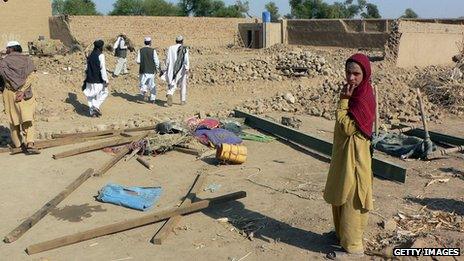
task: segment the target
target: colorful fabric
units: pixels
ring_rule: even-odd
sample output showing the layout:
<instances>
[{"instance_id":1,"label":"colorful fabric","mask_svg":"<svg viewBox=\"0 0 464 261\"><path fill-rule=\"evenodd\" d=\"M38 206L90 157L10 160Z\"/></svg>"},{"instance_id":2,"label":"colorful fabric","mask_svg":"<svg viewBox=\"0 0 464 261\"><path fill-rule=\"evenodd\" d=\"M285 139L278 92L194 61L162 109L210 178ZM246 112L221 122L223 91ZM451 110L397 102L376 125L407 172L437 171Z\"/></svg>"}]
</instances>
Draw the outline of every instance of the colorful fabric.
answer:
<instances>
[{"instance_id":1,"label":"colorful fabric","mask_svg":"<svg viewBox=\"0 0 464 261\"><path fill-rule=\"evenodd\" d=\"M153 207L153 206L159 199L162 193L162 188L158 187L126 187L116 184L108 184L101 189L97 198L98 200L106 203L110 203L134 209L145 211Z\"/></svg>"},{"instance_id":2,"label":"colorful fabric","mask_svg":"<svg viewBox=\"0 0 464 261\"><path fill-rule=\"evenodd\" d=\"M214 129L210 129L212 130L204 129L199 129L195 131L195 135L200 142L206 145L209 145L209 143L214 144L212 145L217 146L224 143L227 144L238 144L242 143L242 140L233 133L224 129L218 128Z\"/></svg>"},{"instance_id":3,"label":"colorful fabric","mask_svg":"<svg viewBox=\"0 0 464 261\"><path fill-rule=\"evenodd\" d=\"M375 98L371 84L371 67L369 59L366 55L359 53L350 57L346 62L354 62L358 64L362 68L364 76L362 81L358 87L354 89L354 91L349 101L349 113L354 119L360 131L365 135L370 138L372 137L372 133L373 125L375 118Z\"/></svg>"}]
</instances>

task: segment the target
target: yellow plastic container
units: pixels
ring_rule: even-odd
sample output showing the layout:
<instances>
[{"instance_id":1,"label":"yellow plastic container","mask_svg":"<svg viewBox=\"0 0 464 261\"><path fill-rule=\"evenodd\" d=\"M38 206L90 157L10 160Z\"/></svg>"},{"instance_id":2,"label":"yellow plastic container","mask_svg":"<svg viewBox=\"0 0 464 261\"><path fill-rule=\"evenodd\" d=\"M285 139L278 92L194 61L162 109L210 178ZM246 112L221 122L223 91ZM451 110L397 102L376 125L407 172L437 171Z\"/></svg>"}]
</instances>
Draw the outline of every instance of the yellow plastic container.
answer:
<instances>
[{"instance_id":1,"label":"yellow plastic container","mask_svg":"<svg viewBox=\"0 0 464 261\"><path fill-rule=\"evenodd\" d=\"M241 164L245 162L247 158L247 149L246 147L241 145L221 144L218 148L216 153L216 157L218 160L225 161L229 163L237 164Z\"/></svg>"}]
</instances>

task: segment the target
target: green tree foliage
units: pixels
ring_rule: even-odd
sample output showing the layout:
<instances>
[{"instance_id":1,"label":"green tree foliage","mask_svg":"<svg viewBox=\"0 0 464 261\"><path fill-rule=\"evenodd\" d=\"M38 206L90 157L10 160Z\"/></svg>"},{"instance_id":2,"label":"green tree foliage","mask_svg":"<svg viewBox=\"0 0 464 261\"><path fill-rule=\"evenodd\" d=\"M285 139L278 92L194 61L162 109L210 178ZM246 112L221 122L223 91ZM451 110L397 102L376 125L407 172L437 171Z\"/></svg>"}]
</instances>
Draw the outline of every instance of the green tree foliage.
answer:
<instances>
[{"instance_id":1,"label":"green tree foliage","mask_svg":"<svg viewBox=\"0 0 464 261\"><path fill-rule=\"evenodd\" d=\"M175 5L164 0L117 0L113 6L114 7L110 15L137 15L160 16L176 16L180 15L180 9Z\"/></svg>"},{"instance_id":2,"label":"green tree foliage","mask_svg":"<svg viewBox=\"0 0 464 261\"><path fill-rule=\"evenodd\" d=\"M366 5L366 10L362 13L361 14L362 17L366 19L377 19L381 18L381 16L378 7L374 4L369 3L367 4Z\"/></svg>"},{"instance_id":3,"label":"green tree foliage","mask_svg":"<svg viewBox=\"0 0 464 261\"><path fill-rule=\"evenodd\" d=\"M212 17L244 17L244 13L247 13L249 9L248 1L242 1L238 0L234 5L226 6L223 0L181 0L178 5L181 11L180 11L182 15L187 16Z\"/></svg>"},{"instance_id":4,"label":"green tree foliage","mask_svg":"<svg viewBox=\"0 0 464 261\"><path fill-rule=\"evenodd\" d=\"M365 17L376 16L380 16L377 6L373 4L368 4L366 0L356 0L356 4L354 0L346 0L343 2L336 2L332 4L329 4L322 0L290 0L291 14L292 18L307 19L324 19L353 18L362 13Z\"/></svg>"},{"instance_id":5,"label":"green tree foliage","mask_svg":"<svg viewBox=\"0 0 464 261\"><path fill-rule=\"evenodd\" d=\"M271 1L265 5L266 10L271 14L271 22L277 22L278 20L281 16L279 13L279 10L275 3Z\"/></svg>"},{"instance_id":6,"label":"green tree foliage","mask_svg":"<svg viewBox=\"0 0 464 261\"><path fill-rule=\"evenodd\" d=\"M153 16L177 16L181 15L181 11L179 7L178 6L168 2L164 0L144 0L143 5L144 15Z\"/></svg>"},{"instance_id":7,"label":"green tree foliage","mask_svg":"<svg viewBox=\"0 0 464 261\"><path fill-rule=\"evenodd\" d=\"M92 0L53 0L52 5L53 9L53 13L57 15L61 14L74 15L101 15L97 12L95 4Z\"/></svg>"},{"instance_id":8,"label":"green tree foliage","mask_svg":"<svg viewBox=\"0 0 464 261\"><path fill-rule=\"evenodd\" d=\"M141 0L117 0L113 5L113 9L110 13L110 15L142 15L144 11L143 5L143 1Z\"/></svg>"},{"instance_id":9,"label":"green tree foliage","mask_svg":"<svg viewBox=\"0 0 464 261\"><path fill-rule=\"evenodd\" d=\"M407 8L404 13L400 18L417 18L419 17L417 13L412 9L411 8Z\"/></svg>"}]
</instances>

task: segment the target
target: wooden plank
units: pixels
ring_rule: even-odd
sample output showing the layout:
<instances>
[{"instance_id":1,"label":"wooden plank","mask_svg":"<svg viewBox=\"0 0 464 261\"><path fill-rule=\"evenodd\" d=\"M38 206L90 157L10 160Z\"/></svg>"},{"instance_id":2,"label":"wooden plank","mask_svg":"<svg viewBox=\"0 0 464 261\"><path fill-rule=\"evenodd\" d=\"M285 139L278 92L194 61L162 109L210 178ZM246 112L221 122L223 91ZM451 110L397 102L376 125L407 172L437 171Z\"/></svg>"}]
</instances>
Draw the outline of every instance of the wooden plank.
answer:
<instances>
[{"instance_id":1,"label":"wooden plank","mask_svg":"<svg viewBox=\"0 0 464 261\"><path fill-rule=\"evenodd\" d=\"M189 214L203 210L211 206L229 201L236 200L246 197L246 192L241 191L214 198L199 201L184 207L175 207L170 209L147 215L137 218L123 221L100 227L77 233L28 246L26 251L29 255L61 247L88 240L102 236L112 234L131 229L143 226L165 220L173 216Z\"/></svg>"},{"instance_id":2,"label":"wooden plank","mask_svg":"<svg viewBox=\"0 0 464 261\"><path fill-rule=\"evenodd\" d=\"M163 242L169 235L180 221L182 216L179 215L169 218L161 228L150 241L157 245L161 245ZM196 178L192 186L184 199L179 206L180 207L189 205L197 199L197 194L201 189L203 185L206 178L205 174L200 173Z\"/></svg>"},{"instance_id":3,"label":"wooden plank","mask_svg":"<svg viewBox=\"0 0 464 261\"><path fill-rule=\"evenodd\" d=\"M433 142L440 143L445 143L456 146L463 146L464 144L464 138L462 138L445 134L429 131L430 138ZM423 129L417 128L413 129L405 132L405 134L418 137L424 139L425 139L426 135L426 133Z\"/></svg>"},{"instance_id":4,"label":"wooden plank","mask_svg":"<svg viewBox=\"0 0 464 261\"><path fill-rule=\"evenodd\" d=\"M111 168L117 163L126 155L130 152L131 149L127 146L124 146L113 158L102 166L99 170L95 172L94 176L102 176ZM145 133L144 135L130 138L132 140L128 143L140 141L145 138L150 133Z\"/></svg>"},{"instance_id":5,"label":"wooden plank","mask_svg":"<svg viewBox=\"0 0 464 261\"><path fill-rule=\"evenodd\" d=\"M252 127L280 137L308 148L328 157L331 157L332 149L332 144L333 143L316 138L304 133L288 127L262 118L248 113L237 110L235 110L235 117L246 118L245 123ZM403 167L374 156L372 163L373 172L375 176L403 183L405 182L407 169L403 168Z\"/></svg>"},{"instance_id":6,"label":"wooden plank","mask_svg":"<svg viewBox=\"0 0 464 261\"><path fill-rule=\"evenodd\" d=\"M24 221L17 227L11 231L6 237L5 235L4 242L9 243L16 241L20 237L45 216L54 208L68 196L88 179L91 177L94 171L93 169L88 169L69 185L60 193L51 200L45 204L42 208L37 211L31 216Z\"/></svg>"},{"instance_id":7,"label":"wooden plank","mask_svg":"<svg viewBox=\"0 0 464 261\"><path fill-rule=\"evenodd\" d=\"M109 141L105 141L97 144L87 146L67 151L53 155L54 160L55 159L59 159L68 157L81 154L98 150L109 147L124 145L132 142L135 139L132 137L127 137L129 138L124 138L114 139Z\"/></svg>"},{"instance_id":8,"label":"wooden plank","mask_svg":"<svg viewBox=\"0 0 464 261\"><path fill-rule=\"evenodd\" d=\"M77 138L90 137L101 136L113 134L117 134L127 132L148 131L153 130L156 128L153 126L147 126L145 127L140 127L132 128L117 130L107 130L103 131L85 132L80 133L62 134L53 134L52 137L54 138L79 137Z\"/></svg>"},{"instance_id":9,"label":"wooden plank","mask_svg":"<svg viewBox=\"0 0 464 261\"><path fill-rule=\"evenodd\" d=\"M152 170L154 166L147 160L146 160L142 157L141 156L137 156L137 161L139 162L148 169L151 170Z\"/></svg>"}]
</instances>

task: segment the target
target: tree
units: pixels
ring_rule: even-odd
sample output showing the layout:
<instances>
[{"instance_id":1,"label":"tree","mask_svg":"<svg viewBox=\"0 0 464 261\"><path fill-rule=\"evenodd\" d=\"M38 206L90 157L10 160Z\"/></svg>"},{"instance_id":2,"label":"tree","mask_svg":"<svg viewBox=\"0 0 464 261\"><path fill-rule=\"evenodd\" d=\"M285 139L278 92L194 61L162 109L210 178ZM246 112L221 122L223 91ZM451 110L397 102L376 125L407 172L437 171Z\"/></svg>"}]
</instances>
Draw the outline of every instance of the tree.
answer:
<instances>
[{"instance_id":1,"label":"tree","mask_svg":"<svg viewBox=\"0 0 464 261\"><path fill-rule=\"evenodd\" d=\"M113 9L110 13L110 15L141 15L144 13L143 2L142 0L117 0L113 5Z\"/></svg>"},{"instance_id":2,"label":"tree","mask_svg":"<svg viewBox=\"0 0 464 261\"><path fill-rule=\"evenodd\" d=\"M101 14L97 12L95 4L92 0L53 0L52 4L53 10L56 14L79 15L99 15Z\"/></svg>"},{"instance_id":3,"label":"tree","mask_svg":"<svg viewBox=\"0 0 464 261\"><path fill-rule=\"evenodd\" d=\"M412 9L411 8L407 8L404 13L400 18L418 18L418 14Z\"/></svg>"},{"instance_id":4,"label":"tree","mask_svg":"<svg viewBox=\"0 0 464 261\"><path fill-rule=\"evenodd\" d=\"M277 22L278 20L281 16L279 13L279 9L274 2L271 1L265 5L266 10L270 13L271 17L271 22Z\"/></svg>"},{"instance_id":5,"label":"tree","mask_svg":"<svg viewBox=\"0 0 464 261\"><path fill-rule=\"evenodd\" d=\"M353 0L346 0L343 2L336 2L332 4L328 4L322 0L290 0L291 13L292 17L296 18L305 19L320 19L327 18L331 19L346 18L353 18L358 15L364 10L367 9L364 13L366 16L375 14L375 10L379 11L378 10L377 6L373 4L368 4L366 0L357 0L355 4Z\"/></svg>"},{"instance_id":6,"label":"tree","mask_svg":"<svg viewBox=\"0 0 464 261\"><path fill-rule=\"evenodd\" d=\"M52 3L52 14L55 15L59 15L64 13L64 0L54 0Z\"/></svg>"},{"instance_id":7,"label":"tree","mask_svg":"<svg viewBox=\"0 0 464 261\"><path fill-rule=\"evenodd\" d=\"M181 11L182 15L187 16L214 17L244 17L244 13L247 13L249 9L248 1L243 1L237 0L234 5L226 6L223 0L181 0L178 5Z\"/></svg>"},{"instance_id":8,"label":"tree","mask_svg":"<svg viewBox=\"0 0 464 261\"><path fill-rule=\"evenodd\" d=\"M180 8L177 6L164 0L144 0L143 5L143 13L144 15L153 16L178 16L182 15Z\"/></svg>"},{"instance_id":9,"label":"tree","mask_svg":"<svg viewBox=\"0 0 464 261\"><path fill-rule=\"evenodd\" d=\"M377 19L381 18L381 16L378 7L374 4L369 3L367 4L366 5L366 11L361 14L362 17L366 19L372 18Z\"/></svg>"}]
</instances>

